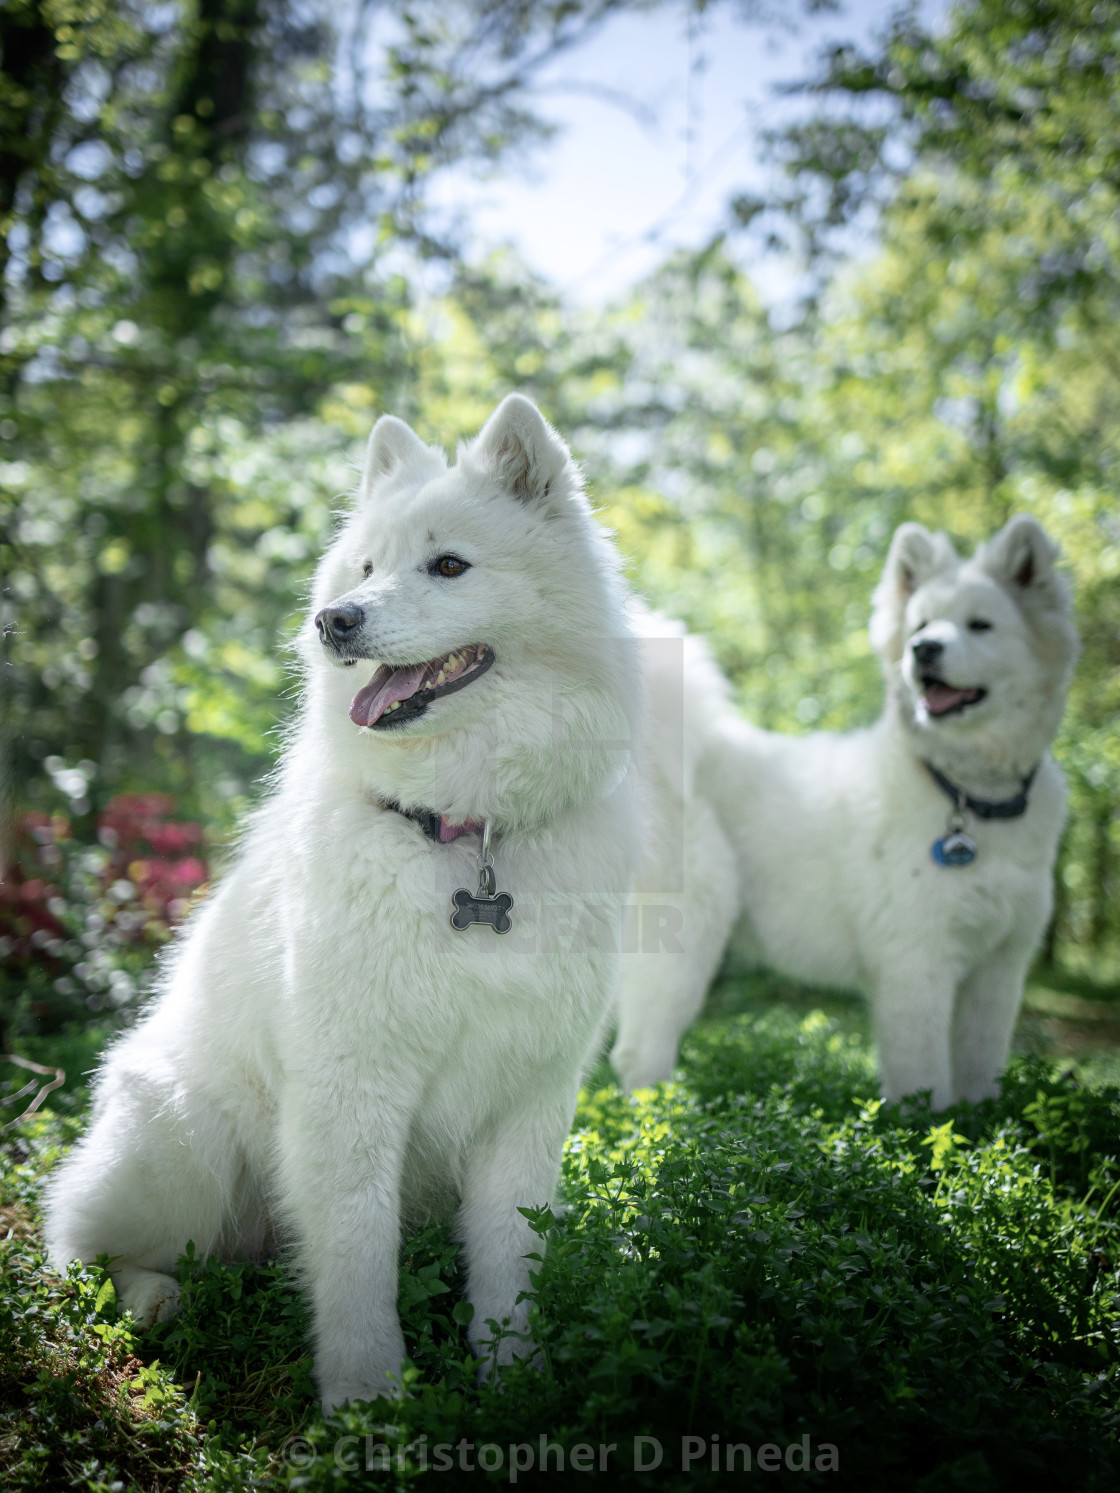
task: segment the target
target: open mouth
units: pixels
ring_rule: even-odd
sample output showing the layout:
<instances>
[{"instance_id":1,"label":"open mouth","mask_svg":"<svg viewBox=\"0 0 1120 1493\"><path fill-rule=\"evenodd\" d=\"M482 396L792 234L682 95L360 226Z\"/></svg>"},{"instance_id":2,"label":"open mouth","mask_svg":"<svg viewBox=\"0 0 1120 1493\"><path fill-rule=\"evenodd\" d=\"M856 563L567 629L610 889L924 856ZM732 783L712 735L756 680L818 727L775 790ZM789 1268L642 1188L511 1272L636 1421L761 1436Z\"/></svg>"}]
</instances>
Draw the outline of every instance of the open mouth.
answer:
<instances>
[{"instance_id":1,"label":"open mouth","mask_svg":"<svg viewBox=\"0 0 1120 1493\"><path fill-rule=\"evenodd\" d=\"M395 666L384 664L378 667L371 679L354 697L349 712L351 720L361 727L381 729L404 724L421 716L433 701L463 688L487 670L494 660L493 651L483 643L465 646L432 660L410 665Z\"/></svg>"},{"instance_id":2,"label":"open mouth","mask_svg":"<svg viewBox=\"0 0 1120 1493\"><path fill-rule=\"evenodd\" d=\"M987 691L981 687L967 688L956 688L933 676L923 676L921 681L923 690L922 703L930 717L940 717L962 713L985 698Z\"/></svg>"}]
</instances>

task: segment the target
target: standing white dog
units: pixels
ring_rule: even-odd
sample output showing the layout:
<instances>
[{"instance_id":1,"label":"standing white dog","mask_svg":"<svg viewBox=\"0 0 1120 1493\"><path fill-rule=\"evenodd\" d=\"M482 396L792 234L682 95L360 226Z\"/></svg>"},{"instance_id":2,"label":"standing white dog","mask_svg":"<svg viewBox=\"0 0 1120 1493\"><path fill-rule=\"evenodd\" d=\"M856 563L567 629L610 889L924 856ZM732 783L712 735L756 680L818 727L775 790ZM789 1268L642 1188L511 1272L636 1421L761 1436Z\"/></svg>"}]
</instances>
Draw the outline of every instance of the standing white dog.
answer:
<instances>
[{"instance_id":1,"label":"standing white dog","mask_svg":"<svg viewBox=\"0 0 1120 1493\"><path fill-rule=\"evenodd\" d=\"M273 794L252 819L234 867L189 924L150 1012L107 1054L90 1131L51 1181L46 1234L56 1263L108 1254L120 1301L144 1321L170 1316L178 1298L171 1271L189 1240L201 1255L257 1256L278 1224L295 1241L313 1307L316 1370L324 1407L391 1392L406 1353L396 1310L399 1240L407 1222L451 1202L465 1247L474 1347L485 1352L493 1322L506 1324L496 1361L527 1352L528 1253L538 1244L519 1208L551 1200L582 1070L594 1054L616 988L619 912L636 864L638 833L627 751L640 697L615 557L593 520L568 449L526 398L509 396L453 465L391 416L374 426L357 504L319 568L300 648L307 675L305 699ZM492 856L479 852L484 826L492 836Z\"/></svg>"},{"instance_id":2,"label":"standing white dog","mask_svg":"<svg viewBox=\"0 0 1120 1493\"><path fill-rule=\"evenodd\" d=\"M883 1093L890 1100L928 1088L936 1108L993 1095L1005 1064L1026 974L1051 913L1053 868L1065 811L1065 783L1048 750L1059 724L1078 647L1067 583L1053 568L1057 549L1034 518L1019 515L963 562L946 536L908 522L896 532L874 602L871 633L887 678L887 704L880 722L867 730L788 737L755 729L732 712L718 683L687 711L691 766L675 779L695 863L723 868L730 845L737 869L733 892L743 917L734 942L748 958L810 983L863 988L870 997ZM624 960L619 1032L612 1059L631 1087L669 1076L681 1035L703 1002L703 984L671 957L634 954ZM726 874L718 868L707 902L702 874L685 881L683 928L698 911L728 931ZM653 857L642 869L642 885L665 886L673 873Z\"/></svg>"}]
</instances>

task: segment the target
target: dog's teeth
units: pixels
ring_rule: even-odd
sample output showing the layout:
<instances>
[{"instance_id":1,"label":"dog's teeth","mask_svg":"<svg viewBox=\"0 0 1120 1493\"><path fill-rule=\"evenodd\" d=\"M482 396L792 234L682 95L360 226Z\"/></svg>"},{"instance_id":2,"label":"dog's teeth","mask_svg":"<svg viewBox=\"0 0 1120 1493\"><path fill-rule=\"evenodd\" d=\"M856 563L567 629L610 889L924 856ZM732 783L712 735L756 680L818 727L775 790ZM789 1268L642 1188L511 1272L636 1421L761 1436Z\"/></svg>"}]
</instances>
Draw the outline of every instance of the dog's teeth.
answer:
<instances>
[{"instance_id":1,"label":"dog's teeth","mask_svg":"<svg viewBox=\"0 0 1120 1493\"><path fill-rule=\"evenodd\" d=\"M442 668L437 675L434 682L437 686L441 684L445 681L445 672Z\"/></svg>"}]
</instances>

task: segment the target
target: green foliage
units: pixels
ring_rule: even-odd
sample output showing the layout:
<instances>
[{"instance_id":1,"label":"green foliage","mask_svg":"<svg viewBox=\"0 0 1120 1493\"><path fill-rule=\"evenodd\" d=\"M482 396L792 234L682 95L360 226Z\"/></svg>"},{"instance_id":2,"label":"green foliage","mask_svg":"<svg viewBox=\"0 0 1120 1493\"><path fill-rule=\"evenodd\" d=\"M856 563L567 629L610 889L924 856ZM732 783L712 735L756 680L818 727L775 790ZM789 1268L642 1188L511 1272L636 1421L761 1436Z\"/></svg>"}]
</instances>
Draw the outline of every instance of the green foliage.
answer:
<instances>
[{"instance_id":1,"label":"green foliage","mask_svg":"<svg viewBox=\"0 0 1120 1493\"><path fill-rule=\"evenodd\" d=\"M496 1384L476 1384L457 1248L443 1228L431 1226L405 1244L399 1301L411 1360L403 1402L348 1408L323 1421L312 1398L303 1305L283 1262L254 1267L183 1259L184 1310L176 1320L136 1337L117 1321L98 1271L60 1285L41 1272L31 1239L36 1177L73 1133L73 1122L39 1119L24 1144L32 1156L5 1169L4 1204L21 1218L24 1237L4 1243L6 1362L53 1363L65 1338L68 1369L62 1399L78 1440L31 1439L6 1486L29 1486L34 1457L44 1457L40 1487L59 1487L68 1445L86 1447L95 1409L101 1421L83 1456L100 1458L103 1478L144 1476L125 1459L156 1448L187 1486L367 1487L367 1447L377 1487L412 1487L442 1444L455 1464L448 1487L480 1478L458 1470L459 1441L503 1450L497 1481L508 1481L510 1446L616 1444L607 1464L620 1488L724 1485L710 1470L711 1447L811 1444L810 1472L781 1472L791 1486L1016 1488L1058 1477L1070 1489L1108 1488L1117 1476L1116 1399L1119 1369L1120 1089L1085 1089L1035 1059L1014 1061L1000 1099L933 1118L923 1099L892 1107L870 1098L874 1074L865 1040L816 1011L800 1019L785 1004L702 1023L686 1042L683 1082L626 1099L612 1085L585 1090L564 1163L564 1210L525 1209L542 1241L532 1291L538 1362L513 1364ZM657 1438L666 1457L657 1474L633 1472L635 1436ZM839 1475L811 1469L826 1442L838 1448ZM111 1378L109 1349L126 1356L127 1394ZM686 1471L681 1457L685 1437L701 1438L704 1455Z\"/></svg>"},{"instance_id":2,"label":"green foliage","mask_svg":"<svg viewBox=\"0 0 1120 1493\"><path fill-rule=\"evenodd\" d=\"M0 669L0 786L45 805L44 762L87 763L95 808L121 789L168 788L225 829L231 806L267 754L284 670L275 654L340 493L353 484L353 436L366 434L372 412L408 406L412 292L401 268L454 253L454 243L424 208L424 183L452 162L493 159L537 129L525 102L532 72L602 22L615 0L556 5L421 2L379 8L373 41L373 7L241 0L183 0L163 6L24 0L0 11L0 611L9 655Z\"/></svg>"},{"instance_id":3,"label":"green foliage","mask_svg":"<svg viewBox=\"0 0 1120 1493\"><path fill-rule=\"evenodd\" d=\"M242 1261L226 1265L196 1260L192 1244L180 1264L178 1275L182 1289L182 1310L171 1322L155 1326L145 1337L145 1353L155 1354L168 1375L185 1384L194 1383L189 1403L214 1443L235 1451L244 1441L277 1444L300 1423L314 1394L307 1337L308 1323L304 1306L282 1263L254 1266Z\"/></svg>"},{"instance_id":4,"label":"green foliage","mask_svg":"<svg viewBox=\"0 0 1120 1493\"><path fill-rule=\"evenodd\" d=\"M0 1330L5 1348L0 1358L0 1464L4 1486L13 1490L80 1489L98 1493L126 1480L129 1488L179 1485L198 1454L193 1421L185 1407L183 1395L166 1378L138 1362L129 1324L115 1320L112 1289L102 1271L73 1269L64 1281L45 1270L33 1231L36 1176L58 1155L59 1142L73 1139L74 1124L40 1118L24 1129L22 1142L8 1143L4 1161L2 1211L7 1237L0 1246Z\"/></svg>"}]
</instances>

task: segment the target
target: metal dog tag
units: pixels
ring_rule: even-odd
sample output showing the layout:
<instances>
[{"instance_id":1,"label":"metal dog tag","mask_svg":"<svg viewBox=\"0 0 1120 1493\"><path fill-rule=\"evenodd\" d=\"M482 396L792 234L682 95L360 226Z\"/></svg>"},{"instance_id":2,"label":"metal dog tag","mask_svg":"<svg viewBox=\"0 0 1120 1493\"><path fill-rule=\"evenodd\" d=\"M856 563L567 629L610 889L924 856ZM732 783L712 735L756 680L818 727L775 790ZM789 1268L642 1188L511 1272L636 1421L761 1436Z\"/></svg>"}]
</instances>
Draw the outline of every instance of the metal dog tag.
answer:
<instances>
[{"instance_id":1,"label":"metal dog tag","mask_svg":"<svg viewBox=\"0 0 1120 1493\"><path fill-rule=\"evenodd\" d=\"M454 911L450 919L452 928L458 931L465 931L473 924L490 925L498 935L510 931L512 922L508 914L514 899L508 894L498 894L492 897L481 894L473 895L465 889L458 889L453 896Z\"/></svg>"},{"instance_id":2,"label":"metal dog tag","mask_svg":"<svg viewBox=\"0 0 1120 1493\"><path fill-rule=\"evenodd\" d=\"M935 842L931 848L932 859L939 865L951 868L968 865L975 860L977 852L976 842L961 830L954 830Z\"/></svg>"},{"instance_id":3,"label":"metal dog tag","mask_svg":"<svg viewBox=\"0 0 1120 1493\"><path fill-rule=\"evenodd\" d=\"M508 913L514 904L510 894L496 893L493 862L490 850L490 825L488 820L483 823L481 849L477 861L479 869L478 893L472 895L466 888L457 889L453 895L453 910L450 920L453 929L461 933L474 924L488 925L498 934L508 933L513 925Z\"/></svg>"}]
</instances>

